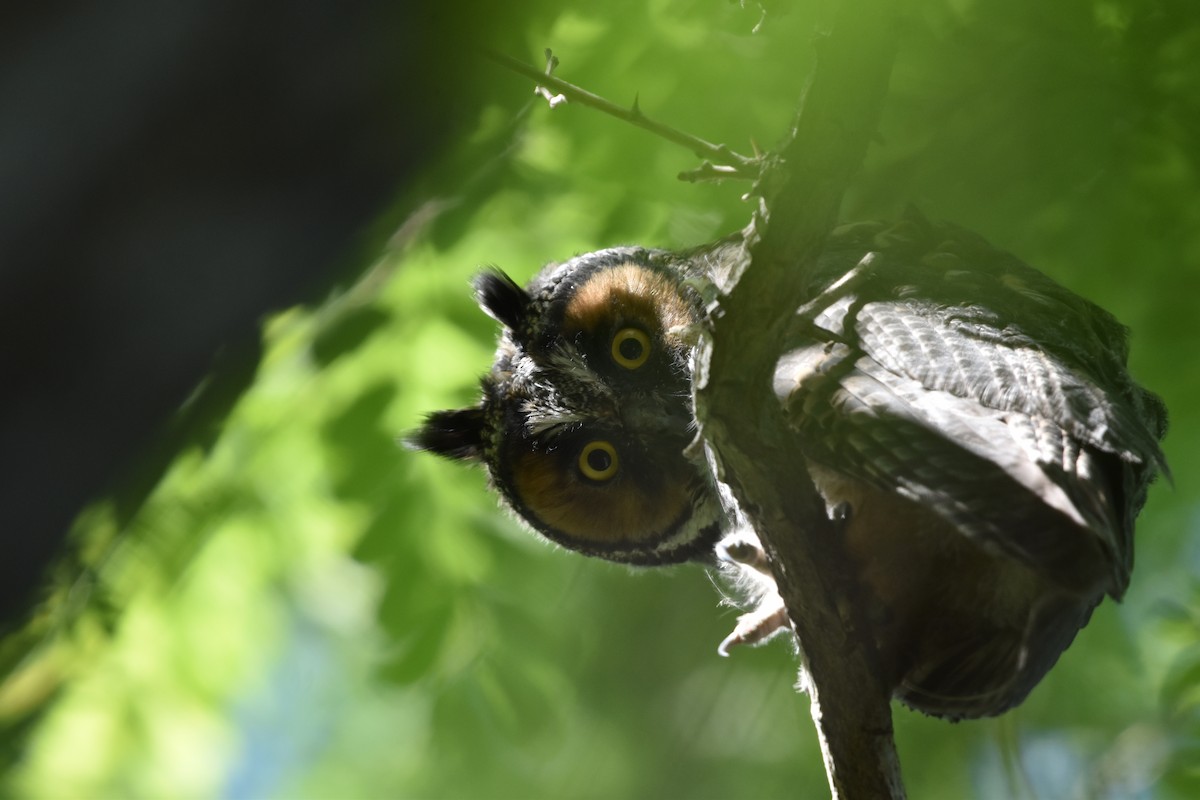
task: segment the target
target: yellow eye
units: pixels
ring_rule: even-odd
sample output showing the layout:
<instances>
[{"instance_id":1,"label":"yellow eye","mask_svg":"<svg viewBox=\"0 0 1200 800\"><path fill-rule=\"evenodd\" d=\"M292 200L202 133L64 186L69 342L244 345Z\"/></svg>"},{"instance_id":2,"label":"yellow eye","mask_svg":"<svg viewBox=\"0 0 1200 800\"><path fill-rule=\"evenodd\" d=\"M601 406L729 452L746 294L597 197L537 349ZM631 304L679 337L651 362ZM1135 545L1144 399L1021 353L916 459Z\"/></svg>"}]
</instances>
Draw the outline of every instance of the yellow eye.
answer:
<instances>
[{"instance_id":1,"label":"yellow eye","mask_svg":"<svg viewBox=\"0 0 1200 800\"><path fill-rule=\"evenodd\" d=\"M638 328L627 327L618 331L612 340L611 351L612 357L617 364L627 369L632 370L638 369L648 360L650 353L650 340L647 334Z\"/></svg>"},{"instance_id":2,"label":"yellow eye","mask_svg":"<svg viewBox=\"0 0 1200 800\"><path fill-rule=\"evenodd\" d=\"M589 443L583 447L578 460L579 469L586 478L595 481L608 481L616 475L619 463L616 450L610 442L598 440Z\"/></svg>"}]
</instances>

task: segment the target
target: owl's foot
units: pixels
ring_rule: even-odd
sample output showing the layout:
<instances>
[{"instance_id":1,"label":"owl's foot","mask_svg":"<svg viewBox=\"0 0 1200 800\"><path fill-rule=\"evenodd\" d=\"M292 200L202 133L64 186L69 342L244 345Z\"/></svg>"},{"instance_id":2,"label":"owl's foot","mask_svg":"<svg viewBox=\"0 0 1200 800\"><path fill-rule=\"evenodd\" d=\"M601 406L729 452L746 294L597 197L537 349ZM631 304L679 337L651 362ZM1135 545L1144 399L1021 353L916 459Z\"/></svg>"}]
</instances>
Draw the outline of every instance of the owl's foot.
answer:
<instances>
[{"instance_id":1,"label":"owl's foot","mask_svg":"<svg viewBox=\"0 0 1200 800\"><path fill-rule=\"evenodd\" d=\"M731 647L742 645L758 645L784 631L791 630L791 624L781 596L775 591L761 599L759 606L752 611L739 616L736 627L719 645L718 654L727 658Z\"/></svg>"},{"instance_id":2,"label":"owl's foot","mask_svg":"<svg viewBox=\"0 0 1200 800\"><path fill-rule=\"evenodd\" d=\"M721 543L718 547L718 554L723 560L737 568L743 578L748 578L747 582L759 586L759 595L752 610L740 616L734 630L718 646L718 654L727 658L731 647L742 645L758 645L785 631L791 630L791 624L783 599L777 590L765 553L757 542L739 537Z\"/></svg>"}]
</instances>

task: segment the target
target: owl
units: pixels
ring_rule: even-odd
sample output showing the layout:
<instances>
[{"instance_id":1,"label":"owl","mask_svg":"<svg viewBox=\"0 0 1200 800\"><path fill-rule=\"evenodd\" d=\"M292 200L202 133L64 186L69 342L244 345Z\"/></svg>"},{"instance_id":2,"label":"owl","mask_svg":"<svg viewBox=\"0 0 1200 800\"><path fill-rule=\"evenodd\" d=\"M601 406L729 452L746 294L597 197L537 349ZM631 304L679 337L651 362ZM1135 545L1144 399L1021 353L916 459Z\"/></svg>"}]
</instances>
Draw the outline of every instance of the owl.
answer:
<instances>
[{"instance_id":1,"label":"owl","mask_svg":"<svg viewBox=\"0 0 1200 800\"><path fill-rule=\"evenodd\" d=\"M911 213L897 223L856 223L834 229L809 280L810 301L779 344L772 390L830 514L838 514L880 663L896 699L927 714L954 719L996 715L1021 702L1059 658L1105 595L1120 600L1131 578L1134 523L1151 481L1167 468L1158 443L1167 428L1164 405L1127 373L1127 331L1108 313L970 232ZM478 301L503 327L492 370L482 379L482 398L471 407L434 413L408 439L410 446L453 459L482 462L502 500L540 536L582 554L637 566L727 562L754 579L757 603L725 644L758 641L789 625L758 544L697 446L692 387L697 338L744 245L737 236L683 253L629 246L603 250L546 266L524 289L499 270L485 271L474 282Z\"/></svg>"}]
</instances>

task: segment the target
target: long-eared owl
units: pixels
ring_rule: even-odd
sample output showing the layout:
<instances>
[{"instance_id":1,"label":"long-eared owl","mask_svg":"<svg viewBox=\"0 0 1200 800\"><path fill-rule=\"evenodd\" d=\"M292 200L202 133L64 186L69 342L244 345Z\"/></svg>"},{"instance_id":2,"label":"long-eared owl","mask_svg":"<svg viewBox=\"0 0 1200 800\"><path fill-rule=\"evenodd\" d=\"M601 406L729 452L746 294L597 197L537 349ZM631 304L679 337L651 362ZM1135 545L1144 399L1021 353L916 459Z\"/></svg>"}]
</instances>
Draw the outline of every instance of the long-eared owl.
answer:
<instances>
[{"instance_id":1,"label":"long-eared owl","mask_svg":"<svg viewBox=\"0 0 1200 800\"><path fill-rule=\"evenodd\" d=\"M1132 569L1134 522L1156 473L1166 468L1158 443L1167 426L1164 405L1127 374L1127 331L1111 315L968 231L911 215L897 224L864 223L842 226L831 234L810 283L817 311L799 317L780 344L773 388L829 511L844 516L846 544L862 588L874 640L896 698L923 712L952 719L997 714L1021 702L1056 661L1105 595L1121 599ZM762 570L761 556L697 447L691 382L697 329L705 323L707 289L722 285L740 241L735 237L681 254L630 246L603 250L547 266L524 289L496 269L482 273L475 283L478 301L505 328L478 406L434 413L407 441L448 458L483 461L500 496L532 529L568 549L627 564L718 563L718 553ZM762 603L736 641L758 640L787 621L777 600ZM861 279L830 289L857 268Z\"/></svg>"}]
</instances>

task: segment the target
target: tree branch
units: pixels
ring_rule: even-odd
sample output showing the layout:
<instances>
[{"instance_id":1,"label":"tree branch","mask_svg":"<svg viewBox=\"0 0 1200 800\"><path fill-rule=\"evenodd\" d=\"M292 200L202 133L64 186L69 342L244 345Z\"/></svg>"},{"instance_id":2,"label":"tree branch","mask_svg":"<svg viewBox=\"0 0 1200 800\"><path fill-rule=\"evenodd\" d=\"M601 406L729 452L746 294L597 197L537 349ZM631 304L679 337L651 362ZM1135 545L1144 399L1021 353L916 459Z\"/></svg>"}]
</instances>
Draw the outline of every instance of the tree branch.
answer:
<instances>
[{"instance_id":1,"label":"tree branch","mask_svg":"<svg viewBox=\"0 0 1200 800\"><path fill-rule=\"evenodd\" d=\"M649 118L642 113L636 99L630 108L622 107L600 96L551 75L549 70L542 71L509 56L491 51L485 51L485 55L503 66L538 82L538 88L547 87L572 102L587 106L647 130L673 143L686 148L700 158L718 162L721 167L710 167L714 174L704 176L711 179L719 173L719 177L756 178L759 173L759 160L736 153L724 144L718 145ZM557 63L552 54L547 50L548 62ZM559 104L551 99L552 107Z\"/></svg>"},{"instance_id":2,"label":"tree branch","mask_svg":"<svg viewBox=\"0 0 1200 800\"><path fill-rule=\"evenodd\" d=\"M763 543L804 653L812 708L834 798L898 798L904 795L892 731L890 693L855 594L856 583L837 528L808 477L807 466L773 391L772 375L785 327L808 298L808 278L837 215L846 186L859 167L876 130L894 54L895 9L891 0L843 0L830 34L818 43L818 65L806 89L790 140L774 156L760 183L762 204L747 232L744 270L720 305L707 354L701 354L696 387L697 416L710 449L717 455L722 474Z\"/></svg>"}]
</instances>

